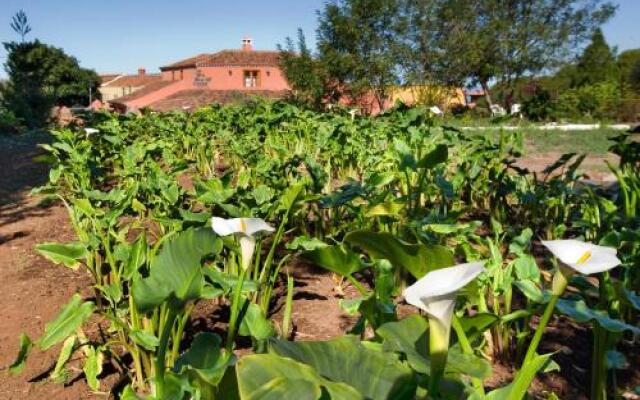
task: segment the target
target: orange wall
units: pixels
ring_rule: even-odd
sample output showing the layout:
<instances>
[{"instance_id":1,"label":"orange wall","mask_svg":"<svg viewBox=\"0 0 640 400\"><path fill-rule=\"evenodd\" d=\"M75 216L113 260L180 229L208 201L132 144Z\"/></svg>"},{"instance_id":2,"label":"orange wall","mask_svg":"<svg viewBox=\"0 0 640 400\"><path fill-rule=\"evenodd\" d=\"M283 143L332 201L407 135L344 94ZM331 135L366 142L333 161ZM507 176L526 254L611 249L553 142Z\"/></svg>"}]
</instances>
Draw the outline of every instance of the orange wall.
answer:
<instances>
[{"instance_id":1,"label":"orange wall","mask_svg":"<svg viewBox=\"0 0 640 400\"><path fill-rule=\"evenodd\" d=\"M291 89L281 71L278 67L244 67L230 66L228 67L201 67L197 69L193 68L183 69L183 81L185 89L237 90L271 90L276 91L287 90ZM244 88L244 70L260 71L260 82L259 86L252 88ZM197 71L204 77L209 79L206 85L196 85L194 81L196 77ZM172 81L172 71L164 71L162 74L163 80ZM180 79L180 70L175 70L174 76L176 81Z\"/></svg>"}]
</instances>

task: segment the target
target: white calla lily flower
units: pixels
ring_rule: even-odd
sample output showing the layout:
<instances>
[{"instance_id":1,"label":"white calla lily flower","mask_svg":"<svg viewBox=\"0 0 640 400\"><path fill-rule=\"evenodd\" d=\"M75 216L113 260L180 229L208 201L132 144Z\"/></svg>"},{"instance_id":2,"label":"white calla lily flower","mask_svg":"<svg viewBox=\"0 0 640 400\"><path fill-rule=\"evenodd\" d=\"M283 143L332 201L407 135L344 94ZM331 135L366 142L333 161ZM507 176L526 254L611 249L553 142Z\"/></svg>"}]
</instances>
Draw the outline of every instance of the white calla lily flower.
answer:
<instances>
[{"instance_id":1,"label":"white calla lily flower","mask_svg":"<svg viewBox=\"0 0 640 400\"><path fill-rule=\"evenodd\" d=\"M426 312L429 320L429 348L431 363L430 392L437 391L437 384L444 373L449 345L451 328L456 299L458 291L469 283L484 271L484 262L473 262L431 271L411 286L404 290L403 295L408 303Z\"/></svg>"},{"instance_id":2,"label":"white calla lily flower","mask_svg":"<svg viewBox=\"0 0 640 400\"><path fill-rule=\"evenodd\" d=\"M430 318L430 322L436 320L447 335L450 330L451 322L457 294L458 290L464 287L479 275L484 269L484 262L473 262L431 271L422 278L403 291L403 295L408 303L425 311Z\"/></svg>"},{"instance_id":3,"label":"white calla lily flower","mask_svg":"<svg viewBox=\"0 0 640 400\"><path fill-rule=\"evenodd\" d=\"M274 228L260 218L236 218L226 219L218 217L212 217L211 221L214 232L220 236L224 236L233 235L237 237L240 246L242 267L246 270L250 266L255 247L256 236L263 232L273 232Z\"/></svg>"},{"instance_id":4,"label":"white calla lily flower","mask_svg":"<svg viewBox=\"0 0 640 400\"><path fill-rule=\"evenodd\" d=\"M610 270L618 266L621 262L616 255L616 249L611 247L601 246L576 240L555 240L551 241L542 241L542 244L548 249L563 263L579 273L586 275L593 274Z\"/></svg>"}]
</instances>

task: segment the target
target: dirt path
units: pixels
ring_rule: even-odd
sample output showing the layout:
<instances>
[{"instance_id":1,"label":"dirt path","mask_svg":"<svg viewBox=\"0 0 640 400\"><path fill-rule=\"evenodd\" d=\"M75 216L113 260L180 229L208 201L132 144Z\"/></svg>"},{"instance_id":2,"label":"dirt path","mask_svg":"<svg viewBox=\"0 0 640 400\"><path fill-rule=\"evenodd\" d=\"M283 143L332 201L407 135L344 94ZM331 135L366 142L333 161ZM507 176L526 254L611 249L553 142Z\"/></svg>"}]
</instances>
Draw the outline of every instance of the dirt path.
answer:
<instances>
[{"instance_id":1,"label":"dirt path","mask_svg":"<svg viewBox=\"0 0 640 400\"><path fill-rule=\"evenodd\" d=\"M0 399L85 399L94 397L83 382L78 381L65 386L48 382L41 377L55 363L58 347L44 353L36 349L32 350L26 367L21 375L11 376L4 368L12 363L17 353L19 336L23 331L34 341L43 333L45 323L54 317L60 308L73 293L81 290L89 281L82 272L76 272L53 265L35 253L33 246L40 242L73 240L73 234L68 224L66 211L60 205L46 208L38 206L38 200L29 196L30 188L42 183L46 177L47 166L31 161L39 152L35 144L47 138L37 135L16 137L0 137L0 308L2 312L2 327L0 331L0 365L3 369L0 376Z\"/></svg>"}]
</instances>

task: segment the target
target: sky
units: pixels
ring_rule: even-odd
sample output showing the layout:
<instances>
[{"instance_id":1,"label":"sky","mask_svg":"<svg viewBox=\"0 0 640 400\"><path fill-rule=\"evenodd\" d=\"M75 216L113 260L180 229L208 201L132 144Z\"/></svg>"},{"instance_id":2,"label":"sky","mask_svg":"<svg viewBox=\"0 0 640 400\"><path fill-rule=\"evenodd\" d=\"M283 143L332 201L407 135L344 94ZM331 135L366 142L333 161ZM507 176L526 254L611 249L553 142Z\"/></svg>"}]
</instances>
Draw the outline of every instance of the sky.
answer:
<instances>
[{"instance_id":1,"label":"sky","mask_svg":"<svg viewBox=\"0 0 640 400\"><path fill-rule=\"evenodd\" d=\"M0 43L19 39L9 26L12 16L22 8L27 14L32 30L28 37L62 48L69 54L75 56L83 67L91 68L101 73L135 73L139 67L145 67L148 72L157 72L159 67L196 54L230 48L239 48L243 35L252 37L256 49L275 49L278 44L283 44L287 36L295 37L298 26L303 29L309 44L313 45L317 23L316 11L326 0L179 0L175 1L157 0L101 0L0 0ZM640 0L617 0L619 7L617 15L602 28L610 45L617 46L619 51L640 47ZM0 64L6 61L6 52L0 48ZM0 78L6 77L5 70L0 69Z\"/></svg>"}]
</instances>

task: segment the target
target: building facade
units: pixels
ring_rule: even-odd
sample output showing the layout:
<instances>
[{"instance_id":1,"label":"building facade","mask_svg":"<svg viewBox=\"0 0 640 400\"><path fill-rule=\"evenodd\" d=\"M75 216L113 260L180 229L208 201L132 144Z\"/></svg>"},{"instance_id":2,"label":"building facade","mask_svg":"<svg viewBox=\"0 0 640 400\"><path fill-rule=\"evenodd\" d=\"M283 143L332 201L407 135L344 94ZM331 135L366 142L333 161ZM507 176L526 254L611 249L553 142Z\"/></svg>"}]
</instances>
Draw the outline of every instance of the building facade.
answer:
<instances>
[{"instance_id":1,"label":"building facade","mask_svg":"<svg viewBox=\"0 0 640 400\"><path fill-rule=\"evenodd\" d=\"M158 81L147 87L115 99L108 100L116 109L123 110L146 108L162 110L177 108L187 109L202 106L214 102L224 102L228 100L256 96L275 98L283 97L291 90L279 65L280 55L278 51L270 51L254 50L251 38L243 38L241 49L231 50L224 50L214 53L202 54L167 65L160 68L161 73Z\"/></svg>"}]
</instances>

